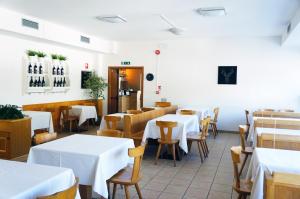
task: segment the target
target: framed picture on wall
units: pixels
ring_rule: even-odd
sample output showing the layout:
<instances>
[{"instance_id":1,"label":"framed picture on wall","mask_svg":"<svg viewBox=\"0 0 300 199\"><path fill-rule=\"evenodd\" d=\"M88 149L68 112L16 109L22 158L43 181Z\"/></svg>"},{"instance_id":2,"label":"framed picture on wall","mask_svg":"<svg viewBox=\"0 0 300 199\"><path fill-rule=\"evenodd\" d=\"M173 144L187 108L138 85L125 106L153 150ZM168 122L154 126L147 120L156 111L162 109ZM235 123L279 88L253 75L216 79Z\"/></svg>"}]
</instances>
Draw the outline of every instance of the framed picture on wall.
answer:
<instances>
[{"instance_id":1,"label":"framed picture on wall","mask_svg":"<svg viewBox=\"0 0 300 199\"><path fill-rule=\"evenodd\" d=\"M237 84L237 66L219 66L218 69L218 84Z\"/></svg>"}]
</instances>

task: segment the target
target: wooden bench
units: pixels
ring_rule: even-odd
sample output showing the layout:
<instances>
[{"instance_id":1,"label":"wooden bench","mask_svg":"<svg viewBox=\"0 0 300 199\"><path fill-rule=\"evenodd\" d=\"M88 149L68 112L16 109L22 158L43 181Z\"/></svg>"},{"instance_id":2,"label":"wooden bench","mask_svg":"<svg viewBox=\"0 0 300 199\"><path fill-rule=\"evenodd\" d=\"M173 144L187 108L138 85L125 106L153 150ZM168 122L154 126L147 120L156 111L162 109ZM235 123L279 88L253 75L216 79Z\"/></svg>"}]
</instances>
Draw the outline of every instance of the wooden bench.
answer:
<instances>
[{"instance_id":1,"label":"wooden bench","mask_svg":"<svg viewBox=\"0 0 300 199\"><path fill-rule=\"evenodd\" d=\"M282 149L289 150L293 150L300 151L300 136L294 135L290 135L274 134L263 134L260 136L258 136L258 147L269 148Z\"/></svg>"},{"instance_id":2,"label":"wooden bench","mask_svg":"<svg viewBox=\"0 0 300 199\"><path fill-rule=\"evenodd\" d=\"M283 118L300 118L300 113L298 112L281 112L275 111L277 112L271 111L255 111L254 113L253 111L253 116L256 117L266 117Z\"/></svg>"}]
</instances>

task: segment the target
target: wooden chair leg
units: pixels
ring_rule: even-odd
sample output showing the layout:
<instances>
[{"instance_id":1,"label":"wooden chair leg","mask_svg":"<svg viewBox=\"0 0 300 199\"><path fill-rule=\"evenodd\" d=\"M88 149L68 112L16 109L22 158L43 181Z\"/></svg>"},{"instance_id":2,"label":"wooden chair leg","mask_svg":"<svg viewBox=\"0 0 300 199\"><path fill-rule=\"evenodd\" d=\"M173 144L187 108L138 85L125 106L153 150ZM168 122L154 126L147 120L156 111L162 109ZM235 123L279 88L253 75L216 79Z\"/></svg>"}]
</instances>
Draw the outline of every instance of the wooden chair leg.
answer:
<instances>
[{"instance_id":1,"label":"wooden chair leg","mask_svg":"<svg viewBox=\"0 0 300 199\"><path fill-rule=\"evenodd\" d=\"M248 154L245 154L245 157L242 164L239 174L240 177L242 173L242 172L248 157Z\"/></svg>"},{"instance_id":2,"label":"wooden chair leg","mask_svg":"<svg viewBox=\"0 0 300 199\"><path fill-rule=\"evenodd\" d=\"M175 148L175 144L172 144L172 151L174 163L174 167L176 167L176 155Z\"/></svg>"},{"instance_id":3,"label":"wooden chair leg","mask_svg":"<svg viewBox=\"0 0 300 199\"><path fill-rule=\"evenodd\" d=\"M206 140L204 140L204 144L207 152L208 155L209 153L209 151Z\"/></svg>"},{"instance_id":4,"label":"wooden chair leg","mask_svg":"<svg viewBox=\"0 0 300 199\"><path fill-rule=\"evenodd\" d=\"M202 164L203 162L203 158L200 146L200 142L197 142L199 153L201 161Z\"/></svg>"},{"instance_id":5,"label":"wooden chair leg","mask_svg":"<svg viewBox=\"0 0 300 199\"><path fill-rule=\"evenodd\" d=\"M157 152L155 161L155 165L156 165L161 152L161 149L162 145L163 144L159 143L158 151Z\"/></svg>"},{"instance_id":6,"label":"wooden chair leg","mask_svg":"<svg viewBox=\"0 0 300 199\"><path fill-rule=\"evenodd\" d=\"M192 151L191 150L192 145L192 141L190 140L187 141L188 147L188 152Z\"/></svg>"},{"instance_id":7,"label":"wooden chair leg","mask_svg":"<svg viewBox=\"0 0 300 199\"><path fill-rule=\"evenodd\" d=\"M110 185L109 181L105 182L107 183L108 195L108 199L110 199Z\"/></svg>"},{"instance_id":8,"label":"wooden chair leg","mask_svg":"<svg viewBox=\"0 0 300 199\"><path fill-rule=\"evenodd\" d=\"M217 136L219 134L217 126L217 124L214 124L216 133Z\"/></svg>"},{"instance_id":9,"label":"wooden chair leg","mask_svg":"<svg viewBox=\"0 0 300 199\"><path fill-rule=\"evenodd\" d=\"M208 157L206 149L204 145L203 141L200 141L200 145L203 152L204 158Z\"/></svg>"},{"instance_id":10,"label":"wooden chair leg","mask_svg":"<svg viewBox=\"0 0 300 199\"><path fill-rule=\"evenodd\" d=\"M72 120L70 120L69 123L69 130L71 133L72 129Z\"/></svg>"},{"instance_id":11,"label":"wooden chair leg","mask_svg":"<svg viewBox=\"0 0 300 199\"><path fill-rule=\"evenodd\" d=\"M116 192L117 184L114 183L113 188L113 194L112 199L115 199Z\"/></svg>"},{"instance_id":12,"label":"wooden chair leg","mask_svg":"<svg viewBox=\"0 0 300 199\"><path fill-rule=\"evenodd\" d=\"M239 194L238 197L238 199L242 199L242 194Z\"/></svg>"},{"instance_id":13,"label":"wooden chair leg","mask_svg":"<svg viewBox=\"0 0 300 199\"><path fill-rule=\"evenodd\" d=\"M178 155L179 159L181 159L180 148L179 147L179 143L177 143L176 146L177 152L178 150Z\"/></svg>"},{"instance_id":14,"label":"wooden chair leg","mask_svg":"<svg viewBox=\"0 0 300 199\"><path fill-rule=\"evenodd\" d=\"M214 135L214 139L216 137L215 133L215 129L213 124L209 125L211 126L213 137Z\"/></svg>"},{"instance_id":15,"label":"wooden chair leg","mask_svg":"<svg viewBox=\"0 0 300 199\"><path fill-rule=\"evenodd\" d=\"M129 192L128 187L129 186L125 185L125 193L126 199L130 199L130 195Z\"/></svg>"},{"instance_id":16,"label":"wooden chair leg","mask_svg":"<svg viewBox=\"0 0 300 199\"><path fill-rule=\"evenodd\" d=\"M136 183L135 186L136 189L139 197L139 199L142 199L142 196L138 183Z\"/></svg>"}]
</instances>

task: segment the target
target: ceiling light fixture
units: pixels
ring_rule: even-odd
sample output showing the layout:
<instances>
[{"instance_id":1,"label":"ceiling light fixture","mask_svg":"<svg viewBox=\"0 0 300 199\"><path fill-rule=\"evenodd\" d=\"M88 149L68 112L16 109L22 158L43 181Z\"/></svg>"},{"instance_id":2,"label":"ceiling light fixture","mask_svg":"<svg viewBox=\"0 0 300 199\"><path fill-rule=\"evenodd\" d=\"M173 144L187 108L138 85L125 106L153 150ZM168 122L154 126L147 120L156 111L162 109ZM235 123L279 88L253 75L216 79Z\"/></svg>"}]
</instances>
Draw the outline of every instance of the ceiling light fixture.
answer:
<instances>
[{"instance_id":1,"label":"ceiling light fixture","mask_svg":"<svg viewBox=\"0 0 300 199\"><path fill-rule=\"evenodd\" d=\"M111 23L124 23L128 21L126 19L119 15L108 15L106 16L98 16L95 18L101 21Z\"/></svg>"},{"instance_id":2,"label":"ceiling light fixture","mask_svg":"<svg viewBox=\"0 0 300 199\"><path fill-rule=\"evenodd\" d=\"M176 35L182 35L182 33L186 30L183 28L178 27L165 16L161 14L160 16L162 20L166 22L167 24L171 26L172 27L166 30Z\"/></svg>"},{"instance_id":3,"label":"ceiling light fixture","mask_svg":"<svg viewBox=\"0 0 300 199\"><path fill-rule=\"evenodd\" d=\"M195 11L199 14L203 16L211 17L216 16L225 16L227 14L225 8L223 7L208 7L206 8L199 8Z\"/></svg>"}]
</instances>

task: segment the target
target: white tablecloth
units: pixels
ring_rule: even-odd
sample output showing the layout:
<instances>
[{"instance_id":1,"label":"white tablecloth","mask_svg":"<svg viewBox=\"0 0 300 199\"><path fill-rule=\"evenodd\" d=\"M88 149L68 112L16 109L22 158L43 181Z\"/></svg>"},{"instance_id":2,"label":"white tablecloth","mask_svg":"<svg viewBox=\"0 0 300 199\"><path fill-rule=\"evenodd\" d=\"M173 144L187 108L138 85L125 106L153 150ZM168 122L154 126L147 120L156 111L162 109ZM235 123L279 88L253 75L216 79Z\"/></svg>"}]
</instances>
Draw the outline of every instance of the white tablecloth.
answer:
<instances>
[{"instance_id":1,"label":"white tablecloth","mask_svg":"<svg viewBox=\"0 0 300 199\"><path fill-rule=\"evenodd\" d=\"M251 192L251 199L263 199L264 187L264 173L267 172L271 175L274 171L279 172L296 173L300 174L300 151L283 150L277 149L260 148L256 148L252 156L249 167L246 179L252 179L253 185Z\"/></svg>"},{"instance_id":2,"label":"white tablecloth","mask_svg":"<svg viewBox=\"0 0 300 199\"><path fill-rule=\"evenodd\" d=\"M257 127L255 130L255 132L253 140L253 146L257 146L257 136L260 136L262 133L267 134L273 134L290 135L296 135L300 136L300 130L288 129L283 129L269 128Z\"/></svg>"},{"instance_id":3,"label":"white tablecloth","mask_svg":"<svg viewBox=\"0 0 300 199\"><path fill-rule=\"evenodd\" d=\"M34 136L34 130L41 129L48 129L49 133L53 133L54 132L52 116L51 112L35 111L22 111L23 114L29 117L31 117L31 126L32 134L30 135Z\"/></svg>"},{"instance_id":4,"label":"white tablecloth","mask_svg":"<svg viewBox=\"0 0 300 199\"><path fill-rule=\"evenodd\" d=\"M121 117L121 119L119 123L118 124L118 128L119 130L123 130L124 125L123 127L124 120L123 120L125 115L131 115L133 114L121 113L116 113L112 114L109 114L109 116L116 116ZM107 128L105 118L104 120L104 116L103 115L101 122L99 130L102 130Z\"/></svg>"},{"instance_id":5,"label":"white tablecloth","mask_svg":"<svg viewBox=\"0 0 300 199\"><path fill-rule=\"evenodd\" d=\"M75 182L75 177L72 170L70 169L54 167L32 164L27 164L22 162L18 162L5 160L0 160L0 199L7 199L11 198L18 199L34 199L39 196L43 196L53 194L57 192L62 191L72 186ZM77 194L77 198L81 198L79 194Z\"/></svg>"},{"instance_id":6,"label":"white tablecloth","mask_svg":"<svg viewBox=\"0 0 300 199\"><path fill-rule=\"evenodd\" d=\"M94 106L76 105L74 106L72 106L72 108L69 112L70 115L74 115L79 116L79 122L78 124L79 126L83 124L83 123L89 119L95 119L97 122L97 114L96 107Z\"/></svg>"},{"instance_id":7,"label":"white tablecloth","mask_svg":"<svg viewBox=\"0 0 300 199\"><path fill-rule=\"evenodd\" d=\"M253 117L250 123L249 135L248 136L247 141L249 142L253 142L254 140L255 132L254 125L254 121L258 119L271 120L281 120L296 121L300 121L300 119L298 118L279 118L275 117L277 118L272 117L274 118L270 117Z\"/></svg>"},{"instance_id":8,"label":"white tablecloth","mask_svg":"<svg viewBox=\"0 0 300 199\"><path fill-rule=\"evenodd\" d=\"M199 132L199 124L198 117L195 115L184 115L168 114L148 121L147 125L146 125L143 137L143 141L145 142L147 138L157 139L160 138L160 130L158 126L156 126L156 121L169 121L178 122L178 126L174 128L173 129L172 139L178 139L179 141L179 146L186 152L188 152L186 134L192 132Z\"/></svg>"},{"instance_id":9,"label":"white tablecloth","mask_svg":"<svg viewBox=\"0 0 300 199\"><path fill-rule=\"evenodd\" d=\"M207 108L203 108L187 107L181 107L183 108L179 108L176 112L176 114L180 114L180 111L183 110L191 110L195 111L195 112L198 117L199 121L200 121L207 117L208 115L209 117L209 109Z\"/></svg>"},{"instance_id":10,"label":"white tablecloth","mask_svg":"<svg viewBox=\"0 0 300 199\"><path fill-rule=\"evenodd\" d=\"M28 159L28 162L47 165L69 168L73 169L75 176L79 177L80 181L79 183L85 185L92 185L93 191L107 198L108 196L106 181L120 170L133 161L128 155L128 148L134 148L134 143L132 139L122 138L100 137L102 136L82 135L76 134L71 136L70 136L37 146L31 148Z\"/></svg>"}]
</instances>

